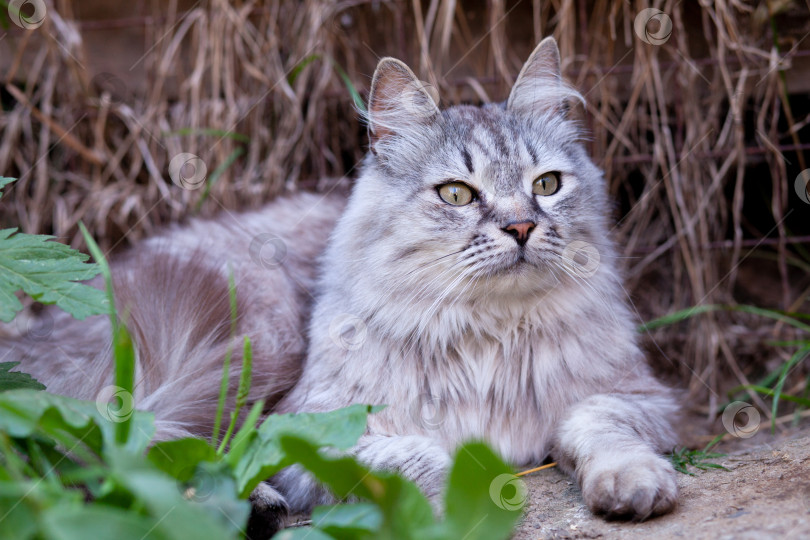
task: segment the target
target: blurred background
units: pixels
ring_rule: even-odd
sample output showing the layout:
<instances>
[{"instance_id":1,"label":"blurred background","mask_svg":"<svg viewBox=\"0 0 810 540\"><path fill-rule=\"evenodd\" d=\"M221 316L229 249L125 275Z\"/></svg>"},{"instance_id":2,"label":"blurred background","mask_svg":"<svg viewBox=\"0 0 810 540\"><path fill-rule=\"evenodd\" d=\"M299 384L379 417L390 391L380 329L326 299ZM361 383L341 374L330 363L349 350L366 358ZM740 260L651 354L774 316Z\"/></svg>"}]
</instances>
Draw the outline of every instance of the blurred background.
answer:
<instances>
[{"instance_id":1,"label":"blurred background","mask_svg":"<svg viewBox=\"0 0 810 540\"><path fill-rule=\"evenodd\" d=\"M169 224L188 217L256 207L282 193L300 190L328 191L347 188L367 147L365 127L357 120L377 59L395 55L440 91L441 106L504 100L524 60L543 36L554 35L560 44L564 74L583 94L588 104L576 112L589 135L587 146L596 163L605 170L615 202L616 236L626 263L627 291L642 322L694 306L743 304L801 314L810 313L810 200L807 190L810 142L810 6L809 0L733 0L713 2L582 0L460 2L455 0L280 0L274 1L0 0L0 175L18 178L0 202L0 226L49 234L84 250L76 224L83 220L105 249L116 252ZM808 398L807 331L752 312L717 310L645 331L645 342L658 372L687 391L689 412L708 421L733 397L754 402L766 420L790 411L794 422L808 409L795 400L776 408L765 391L740 392L740 385L781 383L785 395ZM180 153L197 157L179 173L198 182L177 181L169 166ZM777 429L788 429L790 423L780 416Z\"/></svg>"}]
</instances>

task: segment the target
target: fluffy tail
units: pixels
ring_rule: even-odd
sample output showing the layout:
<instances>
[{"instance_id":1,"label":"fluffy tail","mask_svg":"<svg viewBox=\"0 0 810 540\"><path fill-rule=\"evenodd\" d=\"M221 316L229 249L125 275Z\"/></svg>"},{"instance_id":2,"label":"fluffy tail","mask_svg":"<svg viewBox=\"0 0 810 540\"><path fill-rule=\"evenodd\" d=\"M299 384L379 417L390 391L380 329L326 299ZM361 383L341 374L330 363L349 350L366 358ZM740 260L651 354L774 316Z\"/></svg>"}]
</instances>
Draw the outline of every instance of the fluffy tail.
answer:
<instances>
[{"instance_id":1,"label":"fluffy tail","mask_svg":"<svg viewBox=\"0 0 810 540\"><path fill-rule=\"evenodd\" d=\"M237 302L236 339L231 340L231 315L226 264L211 264L210 255L200 252L180 254L153 249L147 254L141 253L119 260L113 267L114 288L119 316L130 331L136 350L135 407L155 412L158 440L187 436L210 436L213 429L224 360L231 348L231 369L226 413L232 409L242 362L242 339L248 334L253 344L253 363L250 401L265 399L267 411L297 381L304 352L304 342L300 332L304 316L299 293L281 271L262 277L262 294L256 296L256 277L235 268ZM21 361L20 370L32 374L52 392L82 399L107 401L112 395L111 329L108 317L98 316L79 322L57 309L48 308L36 317L21 318L10 330L17 330L17 337L0 337L0 362Z\"/></svg>"}]
</instances>

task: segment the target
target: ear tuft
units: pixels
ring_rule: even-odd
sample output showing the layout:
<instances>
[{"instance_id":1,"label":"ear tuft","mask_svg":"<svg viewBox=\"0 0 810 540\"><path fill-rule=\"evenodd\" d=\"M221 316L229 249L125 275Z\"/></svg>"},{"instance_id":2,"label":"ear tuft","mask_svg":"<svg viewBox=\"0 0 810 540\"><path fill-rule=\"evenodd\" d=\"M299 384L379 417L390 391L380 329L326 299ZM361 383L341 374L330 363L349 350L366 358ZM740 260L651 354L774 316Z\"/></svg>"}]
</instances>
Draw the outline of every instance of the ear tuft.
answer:
<instances>
[{"instance_id":1,"label":"ear tuft","mask_svg":"<svg viewBox=\"0 0 810 540\"><path fill-rule=\"evenodd\" d=\"M407 65L396 59L387 57L380 60L374 74L370 90L367 116L370 142L373 151L377 142L394 134L402 134L413 128L430 121L439 113L438 104L438 92L433 86L418 79Z\"/></svg>"},{"instance_id":2,"label":"ear tuft","mask_svg":"<svg viewBox=\"0 0 810 540\"><path fill-rule=\"evenodd\" d=\"M584 101L581 95L574 89L562 80L560 56L557 44L553 37L547 37L540 42L524 65L510 94L507 104L507 110L529 114L539 114L551 112L564 114L567 110L568 102L572 100Z\"/></svg>"}]
</instances>

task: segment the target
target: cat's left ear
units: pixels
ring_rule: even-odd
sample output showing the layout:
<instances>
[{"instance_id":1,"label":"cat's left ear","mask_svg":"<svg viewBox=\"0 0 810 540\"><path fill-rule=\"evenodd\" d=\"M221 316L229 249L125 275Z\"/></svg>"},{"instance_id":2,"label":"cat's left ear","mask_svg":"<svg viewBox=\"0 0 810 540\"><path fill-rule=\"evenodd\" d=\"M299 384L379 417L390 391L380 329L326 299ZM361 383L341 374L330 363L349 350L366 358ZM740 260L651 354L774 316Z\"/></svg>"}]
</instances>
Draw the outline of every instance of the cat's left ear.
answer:
<instances>
[{"instance_id":1,"label":"cat's left ear","mask_svg":"<svg viewBox=\"0 0 810 540\"><path fill-rule=\"evenodd\" d=\"M510 94L507 104L507 110L527 114L558 113L566 114L570 100L584 101L581 95L562 80L560 56L556 40L552 37L547 37L540 42L524 65Z\"/></svg>"},{"instance_id":2,"label":"cat's left ear","mask_svg":"<svg viewBox=\"0 0 810 540\"><path fill-rule=\"evenodd\" d=\"M432 120L440 112L437 105L438 95L434 87L418 79L406 64L394 58L387 57L380 60L374 74L369 95L367 118L370 144L373 152L378 142L394 134L405 134L409 131L418 130L420 126Z\"/></svg>"}]
</instances>

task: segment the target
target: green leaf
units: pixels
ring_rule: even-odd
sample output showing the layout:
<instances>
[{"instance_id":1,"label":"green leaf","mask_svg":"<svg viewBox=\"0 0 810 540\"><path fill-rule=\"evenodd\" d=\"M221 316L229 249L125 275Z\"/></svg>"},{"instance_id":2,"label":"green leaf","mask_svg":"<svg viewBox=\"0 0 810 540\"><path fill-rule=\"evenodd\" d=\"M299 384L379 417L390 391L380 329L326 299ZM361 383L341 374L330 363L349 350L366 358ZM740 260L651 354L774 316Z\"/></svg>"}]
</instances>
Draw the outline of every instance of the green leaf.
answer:
<instances>
[{"instance_id":1,"label":"green leaf","mask_svg":"<svg viewBox=\"0 0 810 540\"><path fill-rule=\"evenodd\" d=\"M105 293L107 301L107 310L104 312L110 315L113 330L113 339L115 336L115 328L118 324L117 313L113 291L112 278L110 268L105 256L81 220L78 225L89 250L97 264L98 273L102 273L105 283Z\"/></svg>"},{"instance_id":2,"label":"green leaf","mask_svg":"<svg viewBox=\"0 0 810 540\"><path fill-rule=\"evenodd\" d=\"M371 503L357 503L328 506L320 506L315 508L312 514L312 521L315 528L325 532L335 539L342 540L360 539L374 536L372 534L379 530L382 524L383 518L382 514L377 506Z\"/></svg>"},{"instance_id":3,"label":"green leaf","mask_svg":"<svg viewBox=\"0 0 810 540\"><path fill-rule=\"evenodd\" d=\"M42 511L57 505L64 505L73 508L79 508L84 495L77 490L69 491L45 482L28 480L14 482L0 482L0 514L3 518L0 529L0 536L17 540L50 537L43 534L40 530L41 524L38 519L38 514Z\"/></svg>"},{"instance_id":4,"label":"green leaf","mask_svg":"<svg viewBox=\"0 0 810 540\"><path fill-rule=\"evenodd\" d=\"M467 443L458 450L449 477L448 488L446 494L446 519L437 530L441 538L457 538L489 540L509 538L515 524L521 517L528 498L528 492L523 480L513 474L512 470L491 450L484 443Z\"/></svg>"},{"instance_id":5,"label":"green leaf","mask_svg":"<svg viewBox=\"0 0 810 540\"><path fill-rule=\"evenodd\" d=\"M30 375L22 372L12 372L9 370L20 364L18 362L4 362L0 364L0 392L8 390L26 388L36 390L42 390L46 387Z\"/></svg>"},{"instance_id":6,"label":"green leaf","mask_svg":"<svg viewBox=\"0 0 810 540\"><path fill-rule=\"evenodd\" d=\"M188 484L179 482L153 467L145 458L117 449L110 453L111 480L133 495L148 516L153 519L155 535L177 540L185 540L190 538L219 540L227 538L235 538L245 527L250 510L250 503L237 498L234 482L226 466L222 464L200 463Z\"/></svg>"},{"instance_id":7,"label":"green leaf","mask_svg":"<svg viewBox=\"0 0 810 540\"><path fill-rule=\"evenodd\" d=\"M795 327L806 332L810 332L810 325L808 325L796 320L797 317L801 318L801 314L797 314L773 310L746 305L741 305L739 306L727 307L727 309L749 313L780 321Z\"/></svg>"},{"instance_id":8,"label":"green leaf","mask_svg":"<svg viewBox=\"0 0 810 540\"><path fill-rule=\"evenodd\" d=\"M799 404L806 407L810 407L810 399L800 397L781 393L779 395L781 399ZM769 397L773 397L775 394L775 390L757 385L745 385L741 388L749 389Z\"/></svg>"},{"instance_id":9,"label":"green leaf","mask_svg":"<svg viewBox=\"0 0 810 540\"><path fill-rule=\"evenodd\" d=\"M243 357L238 388L234 410L231 413L230 423L217 451L221 456L224 452L224 450L229 441L237 422L240 411L246 405L251 384L252 362L252 350L250 340L248 336L244 336L243 351Z\"/></svg>"},{"instance_id":10,"label":"green leaf","mask_svg":"<svg viewBox=\"0 0 810 540\"><path fill-rule=\"evenodd\" d=\"M719 453L711 453L707 451L721 441L724 434L720 434L710 441L703 450L690 450L685 447L674 449L670 456L670 459L676 471L687 475L696 476L688 470L688 466L690 465L701 470L716 469L728 470L723 466L718 464L707 462L708 459L716 459L725 457L725 454Z\"/></svg>"},{"instance_id":11,"label":"green leaf","mask_svg":"<svg viewBox=\"0 0 810 540\"><path fill-rule=\"evenodd\" d=\"M725 309L723 305L700 305L674 312L652 320L639 326L637 331L641 333L665 326L677 323L703 313Z\"/></svg>"},{"instance_id":12,"label":"green leaf","mask_svg":"<svg viewBox=\"0 0 810 540\"><path fill-rule=\"evenodd\" d=\"M244 451L244 455L234 469L240 494L245 497L262 481L295 461L284 451L280 444L280 435L285 434L296 435L309 441L318 446L328 446L343 450L352 447L366 430L367 414L380 410L380 408L356 404L345 408L325 413L309 413L270 415L257 430L257 434Z\"/></svg>"},{"instance_id":13,"label":"green leaf","mask_svg":"<svg viewBox=\"0 0 810 540\"><path fill-rule=\"evenodd\" d=\"M0 229L0 320L9 323L23 306L14 293L21 290L43 304L55 304L78 319L83 319L89 316L109 312L103 292L95 288L76 282L88 280L99 273L98 265L86 263L88 256L57 242L50 242L51 236L16 233L16 229Z\"/></svg>"},{"instance_id":14,"label":"green leaf","mask_svg":"<svg viewBox=\"0 0 810 540\"><path fill-rule=\"evenodd\" d=\"M227 138L247 143L250 143L250 136L236 132L209 128L183 128L175 131L162 133L162 135L169 137L176 136L185 136L190 135L195 136L199 135L206 136L211 136L221 138Z\"/></svg>"},{"instance_id":15,"label":"green leaf","mask_svg":"<svg viewBox=\"0 0 810 540\"><path fill-rule=\"evenodd\" d=\"M114 378L116 390L127 396L132 401L129 405L134 408L134 390L135 350L129 333L126 327L119 323L115 307L115 299L111 273L109 265L101 250L84 225L80 221L79 226L89 249L97 263L105 281L105 290L112 332L113 355L114 365ZM131 428L130 416L126 416L118 420L116 427L116 442L120 444L126 444Z\"/></svg>"},{"instance_id":16,"label":"green leaf","mask_svg":"<svg viewBox=\"0 0 810 540\"><path fill-rule=\"evenodd\" d=\"M330 61L347 88L348 91L354 103L358 110L365 112L366 108L365 104L362 98L346 72L336 61L330 59Z\"/></svg>"},{"instance_id":17,"label":"green leaf","mask_svg":"<svg viewBox=\"0 0 810 540\"><path fill-rule=\"evenodd\" d=\"M209 197L212 187L221 176L235 161L240 156L245 153L244 147L240 146L231 152L226 158L208 177L203 191L194 207L194 211L197 212L201 209L203 202Z\"/></svg>"},{"instance_id":18,"label":"green leaf","mask_svg":"<svg viewBox=\"0 0 810 540\"><path fill-rule=\"evenodd\" d=\"M383 517L383 524L374 536L379 539L419 539L426 538L428 532L435 524L431 508L427 500L414 484L395 474L371 472L351 457L328 457L319 452L318 447L302 438L288 435L281 435L281 444L285 451L296 457L296 461L315 476L318 480L328 486L335 495L342 498L356 496L373 502L379 507Z\"/></svg>"},{"instance_id":19,"label":"green leaf","mask_svg":"<svg viewBox=\"0 0 810 540\"><path fill-rule=\"evenodd\" d=\"M309 527L297 527L281 530L272 537L272 540L335 540L334 537L316 529Z\"/></svg>"},{"instance_id":20,"label":"green leaf","mask_svg":"<svg viewBox=\"0 0 810 540\"><path fill-rule=\"evenodd\" d=\"M803 314L798 314L755 307L756 306L742 305L735 306L729 305L700 305L670 313L639 326L637 330L643 332L682 321L703 313L722 310L743 312L757 315L781 321L802 330L806 332L810 332L810 326L795 319L800 318L804 318Z\"/></svg>"},{"instance_id":21,"label":"green leaf","mask_svg":"<svg viewBox=\"0 0 810 540\"><path fill-rule=\"evenodd\" d=\"M2 190L3 188L16 180L15 178L11 178L5 177L0 176L0 198L1 198L3 194Z\"/></svg>"},{"instance_id":22,"label":"green leaf","mask_svg":"<svg viewBox=\"0 0 810 540\"><path fill-rule=\"evenodd\" d=\"M91 538L95 540L141 540L145 538L163 539L168 537L154 530L154 520L127 510L103 505L91 505L83 506L62 504L42 512L41 521L44 537L55 540L86 540Z\"/></svg>"},{"instance_id":23,"label":"green leaf","mask_svg":"<svg viewBox=\"0 0 810 540\"><path fill-rule=\"evenodd\" d=\"M289 84L293 85L295 81L305 67L315 60L321 57L319 54L313 54L306 57L296 64L292 70L288 73L287 79Z\"/></svg>"},{"instance_id":24,"label":"green leaf","mask_svg":"<svg viewBox=\"0 0 810 540\"><path fill-rule=\"evenodd\" d=\"M216 450L204 440L195 438L184 438L181 439L159 442L152 446L148 453L148 459L159 469L180 481L188 481L192 477L197 466L200 462L207 461L212 462L217 460Z\"/></svg>"},{"instance_id":25,"label":"green leaf","mask_svg":"<svg viewBox=\"0 0 810 540\"><path fill-rule=\"evenodd\" d=\"M18 389L0 393L0 431L16 438L23 438L38 435L44 435L66 445L71 452L87 454L81 451L86 448L99 455L106 449L115 445L115 429L118 411L110 411L107 403L82 401L45 392L26 389ZM130 452L139 453L145 450L154 432L154 417L152 413L137 411L124 411L132 414L133 430L125 448Z\"/></svg>"},{"instance_id":26,"label":"green leaf","mask_svg":"<svg viewBox=\"0 0 810 540\"><path fill-rule=\"evenodd\" d=\"M133 400L130 406L134 408L134 383L135 361L135 352L131 337L126 327L122 325L115 325L113 336L113 355L115 371L115 384L119 391L123 392ZM116 424L116 443L125 444L131 431L131 416L126 416Z\"/></svg>"},{"instance_id":27,"label":"green leaf","mask_svg":"<svg viewBox=\"0 0 810 540\"><path fill-rule=\"evenodd\" d=\"M225 460L234 468L241 460L245 452L252 442L258 435L257 423L263 411L264 405L264 401L260 400L255 402L249 413L245 418L240 428L229 447Z\"/></svg>"},{"instance_id":28,"label":"green leaf","mask_svg":"<svg viewBox=\"0 0 810 540\"><path fill-rule=\"evenodd\" d=\"M236 333L237 317L237 297L234 277L232 269L229 267L228 283L229 287L230 323L229 345L227 349L223 364L223 369L220 382L220 390L218 400L218 404L214 420L214 426L211 441L212 445L216 445L220 435L220 428L228 392L228 384L230 376L230 365L233 348L233 341Z\"/></svg>"}]
</instances>

